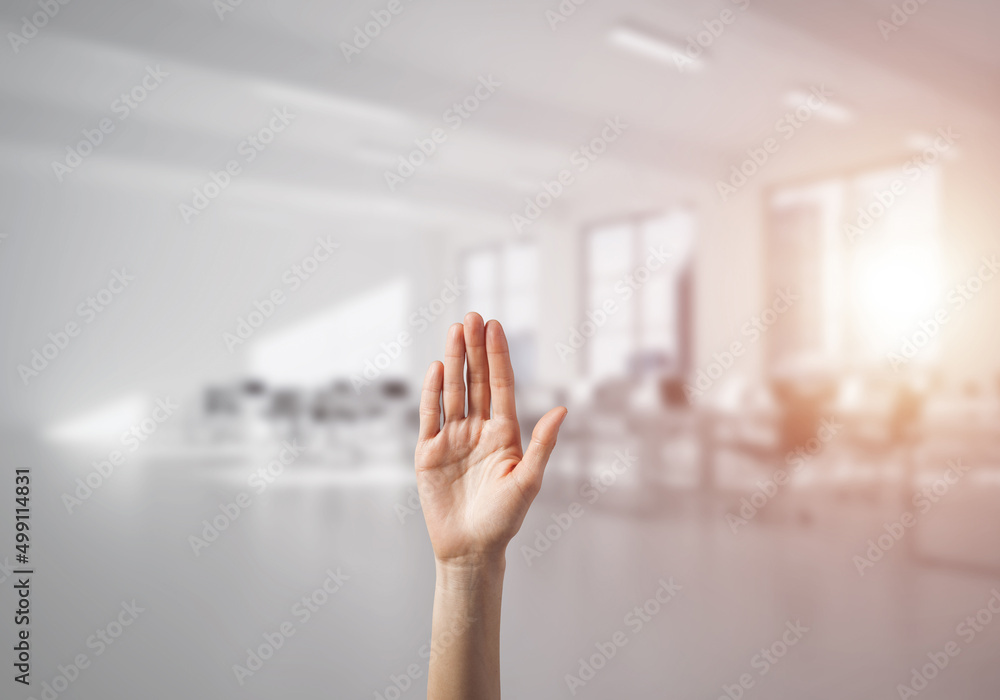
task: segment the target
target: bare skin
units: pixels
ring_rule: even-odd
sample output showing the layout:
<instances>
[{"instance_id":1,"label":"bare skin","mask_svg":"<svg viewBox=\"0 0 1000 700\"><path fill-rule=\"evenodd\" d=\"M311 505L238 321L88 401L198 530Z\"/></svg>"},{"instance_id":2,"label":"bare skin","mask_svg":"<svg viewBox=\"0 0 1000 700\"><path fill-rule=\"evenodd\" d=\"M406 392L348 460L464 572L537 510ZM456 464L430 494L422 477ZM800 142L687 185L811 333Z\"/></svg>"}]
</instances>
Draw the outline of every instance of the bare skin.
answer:
<instances>
[{"instance_id":1,"label":"bare skin","mask_svg":"<svg viewBox=\"0 0 1000 700\"><path fill-rule=\"evenodd\" d=\"M500 696L500 614L506 547L521 526L528 509L540 489L544 471L566 412L562 406L551 410L537 422L527 451L522 453L520 433L515 411L514 378L504 331L497 321L484 322L479 314L469 312L463 324L455 324L449 329L444 362L433 362L425 377L420 406L420 430L415 460L419 497L436 559L436 581L427 700L498 700Z\"/></svg>"}]
</instances>

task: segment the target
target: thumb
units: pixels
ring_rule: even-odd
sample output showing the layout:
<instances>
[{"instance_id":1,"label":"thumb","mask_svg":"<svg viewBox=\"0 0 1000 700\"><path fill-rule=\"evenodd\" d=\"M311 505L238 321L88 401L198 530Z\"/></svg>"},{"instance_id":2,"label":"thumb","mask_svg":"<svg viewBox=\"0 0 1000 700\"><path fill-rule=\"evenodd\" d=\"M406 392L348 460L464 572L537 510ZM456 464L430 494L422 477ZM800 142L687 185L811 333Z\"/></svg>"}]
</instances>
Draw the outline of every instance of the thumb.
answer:
<instances>
[{"instance_id":1,"label":"thumb","mask_svg":"<svg viewBox=\"0 0 1000 700\"><path fill-rule=\"evenodd\" d=\"M540 490L544 470L555 445L559 429L569 411L564 407L558 407L551 410L540 419L534 428L529 446L517 468L522 473L525 484L531 488L532 493L536 493Z\"/></svg>"}]
</instances>

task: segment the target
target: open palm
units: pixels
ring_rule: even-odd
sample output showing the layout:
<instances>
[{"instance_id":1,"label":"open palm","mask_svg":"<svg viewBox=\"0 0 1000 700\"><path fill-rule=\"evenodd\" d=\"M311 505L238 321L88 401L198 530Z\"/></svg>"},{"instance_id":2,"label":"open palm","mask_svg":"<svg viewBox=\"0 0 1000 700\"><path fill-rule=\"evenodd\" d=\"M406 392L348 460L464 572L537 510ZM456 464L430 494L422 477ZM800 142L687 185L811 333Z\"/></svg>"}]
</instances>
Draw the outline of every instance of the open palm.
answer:
<instances>
[{"instance_id":1,"label":"open palm","mask_svg":"<svg viewBox=\"0 0 1000 700\"><path fill-rule=\"evenodd\" d=\"M544 470L567 410L561 407L550 410L536 425L527 451L522 453L514 396L514 379L506 339L500 324L494 320L485 325L480 314L469 313L464 324L455 324L449 329L444 364L435 361L427 371L420 403L420 429L415 458L419 494L432 545L439 562L501 553L520 528L529 506L540 489ZM466 391L466 362L469 387Z\"/></svg>"}]
</instances>

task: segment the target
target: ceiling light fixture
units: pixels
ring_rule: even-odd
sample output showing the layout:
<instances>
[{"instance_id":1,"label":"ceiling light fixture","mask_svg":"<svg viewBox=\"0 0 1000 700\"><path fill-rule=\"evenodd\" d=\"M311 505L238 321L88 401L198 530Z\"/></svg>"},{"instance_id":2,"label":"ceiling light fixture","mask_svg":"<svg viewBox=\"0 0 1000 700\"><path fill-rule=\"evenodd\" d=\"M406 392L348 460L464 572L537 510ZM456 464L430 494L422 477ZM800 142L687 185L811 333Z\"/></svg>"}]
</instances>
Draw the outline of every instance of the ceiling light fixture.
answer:
<instances>
[{"instance_id":1,"label":"ceiling light fixture","mask_svg":"<svg viewBox=\"0 0 1000 700\"><path fill-rule=\"evenodd\" d=\"M704 54L697 57L690 57L681 44L661 36L656 35L648 31L622 25L613 29L609 36L610 43L619 48L630 51L650 59L684 68L686 70L699 70L705 67Z\"/></svg>"},{"instance_id":2,"label":"ceiling light fixture","mask_svg":"<svg viewBox=\"0 0 1000 700\"><path fill-rule=\"evenodd\" d=\"M814 107L811 100L814 96L813 92L800 89L793 89L785 95L785 104L789 107L797 108L802 106L806 106L822 118L830 122L841 124L846 124L854 121L855 116L852 110L842 104L827 98L819 107Z\"/></svg>"}]
</instances>

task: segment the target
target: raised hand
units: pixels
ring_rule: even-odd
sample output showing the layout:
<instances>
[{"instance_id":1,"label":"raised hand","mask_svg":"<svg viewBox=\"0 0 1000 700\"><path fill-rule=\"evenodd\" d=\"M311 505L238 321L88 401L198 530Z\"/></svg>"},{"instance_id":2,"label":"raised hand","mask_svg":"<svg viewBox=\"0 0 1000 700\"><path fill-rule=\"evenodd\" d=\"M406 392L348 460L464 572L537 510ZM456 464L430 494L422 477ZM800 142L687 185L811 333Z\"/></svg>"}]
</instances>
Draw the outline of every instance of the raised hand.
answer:
<instances>
[{"instance_id":1,"label":"raised hand","mask_svg":"<svg viewBox=\"0 0 1000 700\"><path fill-rule=\"evenodd\" d=\"M498 321L484 325L480 315L470 312L463 323L449 328L444 364L435 361L428 370L421 395L419 437L415 458L418 490L436 561L436 581L427 700L500 700L500 616L506 546L520 528L528 508L540 489L545 468L567 409L554 408L539 420L526 453L522 453L519 428L515 413L514 380L506 339ZM468 391L465 381L467 363Z\"/></svg>"},{"instance_id":2,"label":"raised hand","mask_svg":"<svg viewBox=\"0 0 1000 700\"><path fill-rule=\"evenodd\" d=\"M419 495L430 537L438 563L462 563L478 559L502 557L508 543L519 530L528 509L541 486L544 469L555 444L558 431L567 411L562 407L552 409L536 424L527 451L523 453L515 408L514 381L507 341L500 323L492 320L484 326L481 315L469 312L463 324L455 324L449 329L444 363L434 362L427 371L420 403L420 432L415 458ZM467 363L468 389L465 380Z\"/></svg>"}]
</instances>

